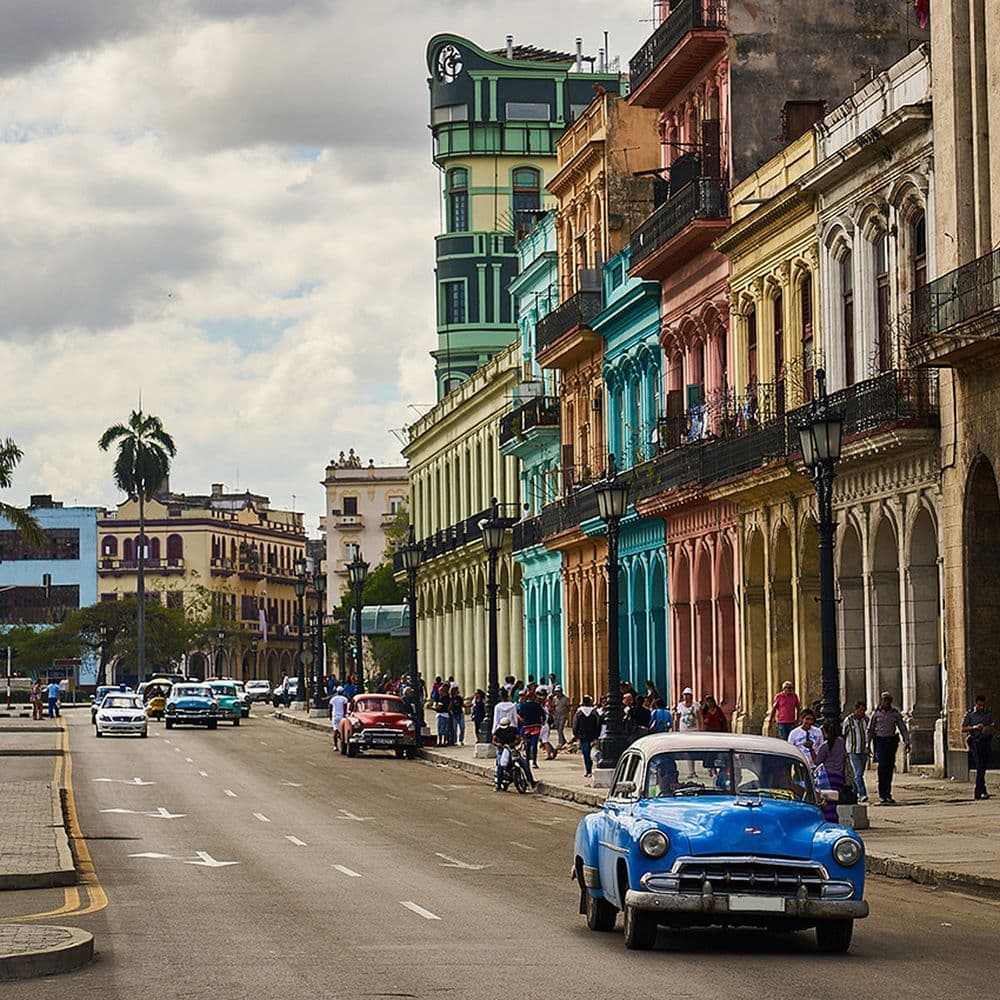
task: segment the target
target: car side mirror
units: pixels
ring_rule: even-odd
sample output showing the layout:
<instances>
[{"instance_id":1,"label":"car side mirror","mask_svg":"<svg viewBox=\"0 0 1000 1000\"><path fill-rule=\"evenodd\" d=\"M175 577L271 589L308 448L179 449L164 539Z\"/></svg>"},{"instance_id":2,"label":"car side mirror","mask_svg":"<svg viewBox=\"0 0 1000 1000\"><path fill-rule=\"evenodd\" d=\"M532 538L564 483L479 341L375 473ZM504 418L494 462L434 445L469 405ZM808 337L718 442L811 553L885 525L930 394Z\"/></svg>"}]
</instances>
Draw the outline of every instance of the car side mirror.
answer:
<instances>
[{"instance_id":1,"label":"car side mirror","mask_svg":"<svg viewBox=\"0 0 1000 1000\"><path fill-rule=\"evenodd\" d=\"M614 786L613 793L614 797L634 797L637 787L634 781L620 781Z\"/></svg>"},{"instance_id":2,"label":"car side mirror","mask_svg":"<svg viewBox=\"0 0 1000 1000\"><path fill-rule=\"evenodd\" d=\"M819 789L819 795L821 800L825 802L839 802L840 796L839 790L833 789Z\"/></svg>"}]
</instances>

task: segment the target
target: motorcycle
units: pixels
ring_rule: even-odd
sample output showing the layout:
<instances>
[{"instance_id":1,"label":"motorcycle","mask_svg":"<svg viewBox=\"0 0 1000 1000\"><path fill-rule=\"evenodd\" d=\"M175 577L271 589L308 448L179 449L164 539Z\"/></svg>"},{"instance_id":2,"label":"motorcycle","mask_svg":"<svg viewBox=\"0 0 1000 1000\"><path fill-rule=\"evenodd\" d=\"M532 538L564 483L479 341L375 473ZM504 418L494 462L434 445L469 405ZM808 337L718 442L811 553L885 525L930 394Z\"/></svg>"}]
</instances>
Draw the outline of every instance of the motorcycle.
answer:
<instances>
[{"instance_id":1,"label":"motorcycle","mask_svg":"<svg viewBox=\"0 0 1000 1000\"><path fill-rule=\"evenodd\" d=\"M505 747L499 750L501 767L500 788L505 792L512 782L519 794L525 794L528 788L527 767L527 762L517 746Z\"/></svg>"}]
</instances>

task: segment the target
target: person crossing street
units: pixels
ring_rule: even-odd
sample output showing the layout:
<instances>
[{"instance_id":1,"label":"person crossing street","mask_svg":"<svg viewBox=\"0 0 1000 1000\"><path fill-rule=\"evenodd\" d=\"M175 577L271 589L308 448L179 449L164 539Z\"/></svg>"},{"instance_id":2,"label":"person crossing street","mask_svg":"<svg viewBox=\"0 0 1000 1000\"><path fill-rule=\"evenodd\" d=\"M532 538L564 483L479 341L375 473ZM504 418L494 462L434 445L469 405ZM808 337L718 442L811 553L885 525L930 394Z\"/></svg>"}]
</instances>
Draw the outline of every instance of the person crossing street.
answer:
<instances>
[{"instance_id":1,"label":"person crossing street","mask_svg":"<svg viewBox=\"0 0 1000 1000\"><path fill-rule=\"evenodd\" d=\"M902 715L892 704L893 700L891 693L883 691L879 706L872 714L868 731L869 743L874 749L874 754L877 764L878 787L880 803L884 805L896 804L892 794L892 784L896 758L901 736L904 743L906 751L910 751L910 736Z\"/></svg>"},{"instance_id":2,"label":"person crossing street","mask_svg":"<svg viewBox=\"0 0 1000 1000\"><path fill-rule=\"evenodd\" d=\"M976 695L973 709L967 711L962 724L962 732L967 736L970 770L975 772L975 782L974 799L990 799L986 785L985 775L989 760L994 727L992 713L987 707L985 695Z\"/></svg>"}]
</instances>

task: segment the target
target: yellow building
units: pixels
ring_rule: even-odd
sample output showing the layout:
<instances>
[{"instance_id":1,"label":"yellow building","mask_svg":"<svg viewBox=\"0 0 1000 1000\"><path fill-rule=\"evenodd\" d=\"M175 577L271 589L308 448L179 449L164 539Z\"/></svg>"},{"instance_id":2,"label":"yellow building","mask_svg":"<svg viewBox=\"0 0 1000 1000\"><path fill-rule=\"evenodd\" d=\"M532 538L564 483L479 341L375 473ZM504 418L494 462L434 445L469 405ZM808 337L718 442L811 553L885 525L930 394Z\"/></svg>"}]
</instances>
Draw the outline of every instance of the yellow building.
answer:
<instances>
[{"instance_id":1,"label":"yellow building","mask_svg":"<svg viewBox=\"0 0 1000 1000\"><path fill-rule=\"evenodd\" d=\"M301 513L272 509L267 497L248 493L226 493L222 484L213 484L211 495L159 494L145 505L146 560L145 583L147 599L170 607L207 606L226 622L224 642L211 635L205 648L191 652L187 666L193 676L206 676L214 663L226 674L243 680L262 676L274 681L297 670L298 621L293 569L297 559L305 557L305 535ZM98 522L98 592L101 602L136 597L137 550L140 543L137 502L130 499L118 505L114 513ZM256 654L250 649L253 638L259 640Z\"/></svg>"}]
</instances>

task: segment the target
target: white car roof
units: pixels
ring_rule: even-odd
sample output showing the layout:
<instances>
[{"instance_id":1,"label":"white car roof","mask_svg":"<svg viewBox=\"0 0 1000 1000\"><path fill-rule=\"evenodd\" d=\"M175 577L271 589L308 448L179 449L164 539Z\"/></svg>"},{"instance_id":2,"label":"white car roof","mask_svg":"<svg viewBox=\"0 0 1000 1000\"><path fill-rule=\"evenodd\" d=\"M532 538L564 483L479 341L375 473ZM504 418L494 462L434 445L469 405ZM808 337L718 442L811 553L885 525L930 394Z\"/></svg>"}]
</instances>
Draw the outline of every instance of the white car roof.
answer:
<instances>
[{"instance_id":1,"label":"white car roof","mask_svg":"<svg viewBox=\"0 0 1000 1000\"><path fill-rule=\"evenodd\" d=\"M658 753L695 751L700 752L712 750L719 751L731 750L746 753L766 753L786 756L807 763L805 756L798 748L787 742L775 738L743 734L694 732L689 734L668 733L645 736L630 744L629 749L639 749L647 760Z\"/></svg>"}]
</instances>

